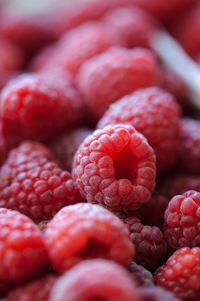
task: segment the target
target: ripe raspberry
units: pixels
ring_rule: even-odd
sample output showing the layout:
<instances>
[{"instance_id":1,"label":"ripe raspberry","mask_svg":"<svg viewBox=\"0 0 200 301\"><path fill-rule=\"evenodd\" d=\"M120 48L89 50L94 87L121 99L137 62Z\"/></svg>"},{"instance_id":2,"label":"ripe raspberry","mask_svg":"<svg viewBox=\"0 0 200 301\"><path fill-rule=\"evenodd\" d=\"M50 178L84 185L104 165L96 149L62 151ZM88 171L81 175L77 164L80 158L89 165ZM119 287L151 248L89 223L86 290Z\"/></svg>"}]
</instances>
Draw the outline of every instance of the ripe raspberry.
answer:
<instances>
[{"instance_id":1,"label":"ripe raspberry","mask_svg":"<svg viewBox=\"0 0 200 301\"><path fill-rule=\"evenodd\" d=\"M199 173L200 171L200 122L196 120L190 119L183 119L180 125L181 141L180 162L180 166L185 170L189 172L195 173Z\"/></svg>"},{"instance_id":2,"label":"ripe raspberry","mask_svg":"<svg viewBox=\"0 0 200 301\"><path fill-rule=\"evenodd\" d=\"M148 269L153 270L158 267L167 254L167 246L163 234L159 228L154 226L155 227L143 225L140 220L136 217L128 217L123 219L124 223L126 224L129 230L130 234L130 238L134 245L135 245L136 251L135 261Z\"/></svg>"},{"instance_id":3,"label":"ripe raspberry","mask_svg":"<svg viewBox=\"0 0 200 301\"><path fill-rule=\"evenodd\" d=\"M36 225L27 217L23 215L18 212L5 209L1 208L0 211L0 242L1 246L0 251L0 281L4 283L16 284L20 284L25 282L42 273L46 267L47 261L47 256L45 248L43 242L41 233Z\"/></svg>"},{"instance_id":4,"label":"ripe raspberry","mask_svg":"<svg viewBox=\"0 0 200 301\"><path fill-rule=\"evenodd\" d=\"M9 139L13 143L27 139L44 140L50 138L66 129L74 128L80 121L81 102L77 91L73 88L71 84L64 83L53 78L38 75L25 75L15 79L3 89L0 106L2 121L2 127L3 135Z\"/></svg>"},{"instance_id":5,"label":"ripe raspberry","mask_svg":"<svg viewBox=\"0 0 200 301\"><path fill-rule=\"evenodd\" d=\"M155 151L157 158L158 171L165 171L173 166L177 159L180 144L179 133L180 108L172 95L159 88L151 87L152 88L142 89L132 94L121 99L111 106L99 122L98 127L101 128L109 124L127 123L133 126L146 137Z\"/></svg>"},{"instance_id":6,"label":"ripe raspberry","mask_svg":"<svg viewBox=\"0 0 200 301\"><path fill-rule=\"evenodd\" d=\"M165 236L171 248L176 249L182 247L196 247L200 246L199 224L200 220L199 214L200 208L200 192L192 191L187 191L182 195L178 195L173 197L169 203L168 207L165 213Z\"/></svg>"},{"instance_id":7,"label":"ripe raspberry","mask_svg":"<svg viewBox=\"0 0 200 301\"><path fill-rule=\"evenodd\" d=\"M164 265L157 270L155 277L155 279L158 285L163 287L175 293L181 300L186 301L195 301L199 300L200 296L200 248L196 247L197 248L183 248L176 251L167 261Z\"/></svg>"},{"instance_id":8,"label":"ripe raspberry","mask_svg":"<svg viewBox=\"0 0 200 301\"><path fill-rule=\"evenodd\" d=\"M56 163L51 160L49 151L45 147L33 142L26 142L28 143L23 143L17 148L10 152L8 158L3 165L0 171L0 207L3 207L20 211L35 220L40 220L47 219L54 215L60 208L68 204L72 204L80 201L80 196L74 186L74 183L69 173L60 169Z\"/></svg>"},{"instance_id":9,"label":"ripe raspberry","mask_svg":"<svg viewBox=\"0 0 200 301\"><path fill-rule=\"evenodd\" d=\"M142 266L137 264L138 263L132 262L129 266L128 270L129 270L132 275L135 282L136 282L137 286L147 287L154 286L154 280L152 275L151 272L146 269Z\"/></svg>"},{"instance_id":10,"label":"ripe raspberry","mask_svg":"<svg viewBox=\"0 0 200 301\"><path fill-rule=\"evenodd\" d=\"M56 158L60 164L63 169L71 170L74 155L80 145L87 136L92 133L92 131L86 128L78 128L76 129L70 133L68 133L54 140L50 145L52 150L55 155Z\"/></svg>"},{"instance_id":11,"label":"ripe raspberry","mask_svg":"<svg viewBox=\"0 0 200 301\"><path fill-rule=\"evenodd\" d=\"M155 176L156 172L155 161L155 156L145 137L136 131L132 126L124 125L107 126L101 130L97 130L82 143L74 157L74 162L72 174L75 181L81 194L88 202L101 204L113 210L117 211L136 210L144 203L149 201L150 197L155 185Z\"/></svg>"},{"instance_id":12,"label":"ripe raspberry","mask_svg":"<svg viewBox=\"0 0 200 301\"><path fill-rule=\"evenodd\" d=\"M50 301L65 301L67 296L67 301L90 301L95 300L118 301L137 301L139 300L136 288L130 276L127 271L120 266L115 263L111 261L101 260L87 260L77 265L68 272L58 279L53 289L51 294ZM112 280L114 276L114 282Z\"/></svg>"},{"instance_id":13,"label":"ripe raspberry","mask_svg":"<svg viewBox=\"0 0 200 301\"><path fill-rule=\"evenodd\" d=\"M168 291L160 287L154 287L152 288L141 288L138 293L139 293L140 301L181 301L175 297L175 295Z\"/></svg>"},{"instance_id":14,"label":"ripe raspberry","mask_svg":"<svg viewBox=\"0 0 200 301\"><path fill-rule=\"evenodd\" d=\"M18 301L16 300L23 301L36 301L34 300L41 301L48 301L50 296L51 290L56 280L56 276L48 275L25 286L26 287L21 287L16 290L12 292L7 296L6 301Z\"/></svg>"},{"instance_id":15,"label":"ripe raspberry","mask_svg":"<svg viewBox=\"0 0 200 301\"><path fill-rule=\"evenodd\" d=\"M129 234L127 229L120 219L107 210L97 205L85 204L83 203L70 206L64 208L59 211L48 225L45 234L45 241L51 263L55 270L59 272L63 272L84 259L96 258L100 257L110 259L125 265L129 263L133 256L133 246L129 239Z\"/></svg>"}]
</instances>

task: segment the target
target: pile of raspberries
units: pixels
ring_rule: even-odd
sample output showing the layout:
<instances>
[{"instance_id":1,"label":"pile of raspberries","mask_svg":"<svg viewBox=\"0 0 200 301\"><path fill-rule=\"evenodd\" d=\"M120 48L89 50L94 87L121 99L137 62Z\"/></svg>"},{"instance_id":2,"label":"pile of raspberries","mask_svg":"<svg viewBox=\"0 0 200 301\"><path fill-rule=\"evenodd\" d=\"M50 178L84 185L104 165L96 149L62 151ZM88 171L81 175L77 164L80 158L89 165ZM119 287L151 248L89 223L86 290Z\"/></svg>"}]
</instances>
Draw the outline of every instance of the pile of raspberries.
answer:
<instances>
[{"instance_id":1,"label":"pile of raspberries","mask_svg":"<svg viewBox=\"0 0 200 301\"><path fill-rule=\"evenodd\" d=\"M200 126L199 115L192 106L187 88L180 78L160 62L150 46L151 36L162 27L168 30L197 64L200 62L200 4L198 0L87 0L72 2L55 11L50 11L43 15L25 16L8 10L2 5L0 9L0 300L13 301L200 301Z\"/></svg>"}]
</instances>

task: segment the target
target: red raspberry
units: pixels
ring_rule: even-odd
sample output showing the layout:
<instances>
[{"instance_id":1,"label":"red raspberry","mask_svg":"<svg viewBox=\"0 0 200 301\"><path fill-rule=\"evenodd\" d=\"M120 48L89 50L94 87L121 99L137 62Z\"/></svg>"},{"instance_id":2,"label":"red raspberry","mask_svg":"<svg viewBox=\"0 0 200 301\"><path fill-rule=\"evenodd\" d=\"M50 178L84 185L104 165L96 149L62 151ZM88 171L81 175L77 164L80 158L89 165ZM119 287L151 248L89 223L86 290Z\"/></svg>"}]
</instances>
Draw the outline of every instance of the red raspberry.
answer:
<instances>
[{"instance_id":1,"label":"red raspberry","mask_svg":"<svg viewBox=\"0 0 200 301\"><path fill-rule=\"evenodd\" d=\"M16 290L12 292L7 296L6 301L37 301L48 301L50 296L51 290L56 280L56 276L48 275L25 286L26 287L21 287Z\"/></svg>"},{"instance_id":2,"label":"red raspberry","mask_svg":"<svg viewBox=\"0 0 200 301\"><path fill-rule=\"evenodd\" d=\"M68 133L54 140L51 145L51 148L56 158L60 164L64 169L71 170L74 155L80 145L87 136L92 133L92 131L86 128L78 128L76 129L70 133Z\"/></svg>"},{"instance_id":3,"label":"red raspberry","mask_svg":"<svg viewBox=\"0 0 200 301\"><path fill-rule=\"evenodd\" d=\"M0 211L0 242L1 246L0 253L0 281L3 282L13 284L20 284L25 282L42 273L46 267L47 261L47 256L45 248L43 242L41 233L36 225L27 217L23 215L18 212L5 209L1 208Z\"/></svg>"},{"instance_id":4,"label":"red raspberry","mask_svg":"<svg viewBox=\"0 0 200 301\"><path fill-rule=\"evenodd\" d=\"M166 243L164 239L163 233L161 231L158 227L152 226L143 225L140 220L136 217L128 217L123 219L124 223L126 224L129 230L130 234L130 238L134 245L135 245L136 251L135 261L148 269L153 270L158 267L167 254L167 248Z\"/></svg>"},{"instance_id":5,"label":"red raspberry","mask_svg":"<svg viewBox=\"0 0 200 301\"><path fill-rule=\"evenodd\" d=\"M74 128L80 121L80 116L81 102L77 91L69 84L57 81L53 78L41 76L34 74L36 75L25 75L15 79L8 85L4 89L2 93L0 105L2 121L2 127L3 135L6 137L13 143L27 139L44 140L50 138L66 129Z\"/></svg>"},{"instance_id":6,"label":"red raspberry","mask_svg":"<svg viewBox=\"0 0 200 301\"><path fill-rule=\"evenodd\" d=\"M73 172L72 173L81 194L89 202L102 204L111 209L117 211L136 210L144 203L149 201L150 197L155 185L155 176L156 172L155 161L155 156L145 137L136 131L132 126L124 125L107 126L104 129L96 131L85 140L79 148L74 158Z\"/></svg>"},{"instance_id":7,"label":"red raspberry","mask_svg":"<svg viewBox=\"0 0 200 301\"><path fill-rule=\"evenodd\" d=\"M199 228L200 218L199 214L200 208L200 192L192 191L187 191L182 195L178 195L173 197L169 203L168 207L165 213L165 236L171 248L176 249L182 247L196 247L200 246L200 241Z\"/></svg>"},{"instance_id":8,"label":"red raspberry","mask_svg":"<svg viewBox=\"0 0 200 301\"><path fill-rule=\"evenodd\" d=\"M132 262L129 267L128 269L132 275L135 282L136 282L137 286L147 287L154 286L154 280L152 275L151 272L146 269L142 266L137 264L138 263Z\"/></svg>"},{"instance_id":9,"label":"red raspberry","mask_svg":"<svg viewBox=\"0 0 200 301\"><path fill-rule=\"evenodd\" d=\"M109 26L113 28L121 38L125 45L131 48L136 46L149 47L149 39L151 35L154 30L155 24L154 19L147 13L141 9L133 6L128 7L124 6L126 7L116 9L112 11L106 16L104 20L107 26Z\"/></svg>"},{"instance_id":10,"label":"red raspberry","mask_svg":"<svg viewBox=\"0 0 200 301\"><path fill-rule=\"evenodd\" d=\"M36 142L24 143L14 150L10 152L8 158L3 165L0 171L0 207L18 210L36 220L40 220L47 219L54 215L60 208L68 204L72 204L80 201L80 197L75 187L70 174L66 171L62 171L55 162L54 162L47 156L51 155L47 149L43 146L39 146Z\"/></svg>"},{"instance_id":11,"label":"red raspberry","mask_svg":"<svg viewBox=\"0 0 200 301\"><path fill-rule=\"evenodd\" d=\"M167 261L164 265L157 270L155 277L157 284L175 293L181 300L186 301L195 301L199 300L200 296L200 248L196 247L197 248L183 248L175 252Z\"/></svg>"},{"instance_id":12,"label":"red raspberry","mask_svg":"<svg viewBox=\"0 0 200 301\"><path fill-rule=\"evenodd\" d=\"M168 291L160 287L153 287L151 288L141 288L139 291L139 293L140 301L181 301L175 297L175 295Z\"/></svg>"},{"instance_id":13,"label":"red raspberry","mask_svg":"<svg viewBox=\"0 0 200 301\"><path fill-rule=\"evenodd\" d=\"M52 291L50 301L65 301L67 296L67 301L91 301L95 300L118 301L137 301L139 300L136 288L132 280L127 271L120 266L115 263L111 261L102 260L98 259L98 260L87 260L77 265L64 275L58 279ZM112 280L114 276L114 282Z\"/></svg>"},{"instance_id":14,"label":"red raspberry","mask_svg":"<svg viewBox=\"0 0 200 301\"><path fill-rule=\"evenodd\" d=\"M200 172L200 121L195 120L191 119L183 119L180 126L181 130L180 129L181 137L181 145L180 160L180 164L183 169L189 172L198 173Z\"/></svg>"},{"instance_id":15,"label":"red raspberry","mask_svg":"<svg viewBox=\"0 0 200 301\"><path fill-rule=\"evenodd\" d=\"M84 259L96 258L100 257L110 259L125 265L129 263L133 256L133 246L129 239L129 234L127 229L120 219L107 210L97 205L87 204L84 203L66 207L60 210L48 225L45 234L45 240L51 263L55 270L59 272L63 272Z\"/></svg>"},{"instance_id":16,"label":"red raspberry","mask_svg":"<svg viewBox=\"0 0 200 301\"><path fill-rule=\"evenodd\" d=\"M125 95L129 94L140 88L141 88L159 84L159 70L157 62L152 52L149 50L138 48L131 50L123 48L112 48L100 55L86 62L81 69L78 79L79 88L89 112L91 116L94 120L98 120L104 113L109 106L111 104Z\"/></svg>"}]
</instances>

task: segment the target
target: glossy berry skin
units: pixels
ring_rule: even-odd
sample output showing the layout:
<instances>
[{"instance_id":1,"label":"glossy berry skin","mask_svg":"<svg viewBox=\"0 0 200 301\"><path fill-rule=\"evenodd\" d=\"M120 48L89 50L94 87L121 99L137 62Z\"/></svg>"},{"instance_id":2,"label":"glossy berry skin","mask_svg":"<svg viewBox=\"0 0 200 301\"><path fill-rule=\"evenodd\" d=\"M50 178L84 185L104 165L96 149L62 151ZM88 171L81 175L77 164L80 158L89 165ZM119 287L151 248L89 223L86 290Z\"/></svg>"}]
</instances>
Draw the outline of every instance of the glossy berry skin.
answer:
<instances>
[{"instance_id":1,"label":"glossy berry skin","mask_svg":"<svg viewBox=\"0 0 200 301\"><path fill-rule=\"evenodd\" d=\"M152 88L141 89L130 95L125 97L118 101L110 107L99 122L98 127L101 128L108 124L127 123L132 125L148 139L148 141L155 151L157 158L157 163L158 171L163 172L172 167L176 162L179 151L180 142L179 135L179 126L181 111L179 106L175 99L172 95L157 87L150 87Z\"/></svg>"},{"instance_id":2,"label":"glossy berry skin","mask_svg":"<svg viewBox=\"0 0 200 301\"><path fill-rule=\"evenodd\" d=\"M2 133L14 144L26 139L45 140L53 137L66 129L70 129L79 124L81 113L80 114L81 107L80 96L70 83L65 84L58 79L33 74L18 77L5 87L2 92L0 106L2 121Z\"/></svg>"},{"instance_id":3,"label":"glossy berry skin","mask_svg":"<svg viewBox=\"0 0 200 301\"><path fill-rule=\"evenodd\" d=\"M137 263L142 265L148 269L153 271L157 268L164 259L167 254L167 246L163 234L159 228L154 226L154 227L142 224L139 218L135 217L126 217L128 218L123 218L123 222L127 225L130 233L130 238L135 246L136 252L135 260Z\"/></svg>"},{"instance_id":4,"label":"glossy berry skin","mask_svg":"<svg viewBox=\"0 0 200 301\"><path fill-rule=\"evenodd\" d=\"M142 266L137 264L137 263L133 261L129 266L128 269L131 274L132 274L133 278L137 285L138 286L145 287L149 287L154 286L154 281L153 276L150 271L146 269Z\"/></svg>"},{"instance_id":5,"label":"glossy berry skin","mask_svg":"<svg viewBox=\"0 0 200 301\"><path fill-rule=\"evenodd\" d=\"M116 301L137 301L139 300L136 288L132 280L127 271L117 264L111 261L102 260L98 259L99 260L87 260L77 265L59 279L57 281L53 289L51 296L50 301L65 301L67 296L67 301L91 301L95 300ZM114 281L110 280L114 277Z\"/></svg>"},{"instance_id":6,"label":"glossy berry skin","mask_svg":"<svg viewBox=\"0 0 200 301\"><path fill-rule=\"evenodd\" d=\"M41 301L48 301L50 296L51 290L56 280L56 277L52 275L48 275L33 282L23 287L21 287L13 291L7 296L6 301L14 301L18 300L23 301L36 301L34 300Z\"/></svg>"},{"instance_id":7,"label":"glossy berry skin","mask_svg":"<svg viewBox=\"0 0 200 301\"><path fill-rule=\"evenodd\" d=\"M139 291L139 293L140 301L176 301L180 301L180 299L176 298L174 294L160 287L156 286L155 287L147 288L141 288Z\"/></svg>"},{"instance_id":8,"label":"glossy berry skin","mask_svg":"<svg viewBox=\"0 0 200 301\"><path fill-rule=\"evenodd\" d=\"M119 218L107 210L97 205L85 204L84 203L70 206L61 209L47 226L45 233L45 241L49 256L50 261L55 271L62 273L76 264L86 259L97 258L104 258L113 260L123 265L127 265L133 257L134 253L134 247L129 239L129 234L126 227Z\"/></svg>"},{"instance_id":9,"label":"glossy berry skin","mask_svg":"<svg viewBox=\"0 0 200 301\"><path fill-rule=\"evenodd\" d=\"M39 221L51 217L63 206L81 201L80 196L69 173L60 169L55 161L53 161L51 152L40 144L33 142L24 142L17 148L11 151L7 159L4 163L0 171L0 206L3 207L20 211L35 220Z\"/></svg>"},{"instance_id":10,"label":"glossy berry skin","mask_svg":"<svg viewBox=\"0 0 200 301\"><path fill-rule=\"evenodd\" d=\"M155 280L158 285L174 293L179 298L184 301L194 301L199 300L200 296L200 248L197 247L193 248L189 248L185 247L178 250L169 258L165 264L158 269L155 275Z\"/></svg>"},{"instance_id":11,"label":"glossy berry skin","mask_svg":"<svg viewBox=\"0 0 200 301\"><path fill-rule=\"evenodd\" d=\"M174 196L169 203L168 207L165 213L165 236L167 241L171 248L176 249L182 247L200 247L199 223L200 219L199 213L200 203L200 192L192 191L188 191L180 195Z\"/></svg>"},{"instance_id":12,"label":"glossy berry skin","mask_svg":"<svg viewBox=\"0 0 200 301\"><path fill-rule=\"evenodd\" d=\"M198 120L190 119L183 119L181 122L180 128L181 140L180 161L180 165L185 171L193 173L199 173L200 171L200 123Z\"/></svg>"},{"instance_id":13,"label":"glossy berry skin","mask_svg":"<svg viewBox=\"0 0 200 301\"><path fill-rule=\"evenodd\" d=\"M124 96L133 92L138 89L159 84L159 69L157 61L152 52L149 50L141 48L128 49L116 47L108 50L102 54L93 58L84 64L81 69L78 78L78 85L89 113L96 122L104 113L109 106L110 105Z\"/></svg>"},{"instance_id":14,"label":"glossy berry skin","mask_svg":"<svg viewBox=\"0 0 200 301\"><path fill-rule=\"evenodd\" d=\"M8 283L12 285L18 285L28 281L39 275L43 273L46 267L47 263L47 254L44 245L41 233L36 225L27 217L18 212L5 209L1 207L0 212L0 226L1 230L0 235L0 242L1 246L0 253L0 259L1 263L0 268L0 281L4 283Z\"/></svg>"},{"instance_id":15,"label":"glossy berry skin","mask_svg":"<svg viewBox=\"0 0 200 301\"><path fill-rule=\"evenodd\" d=\"M113 210L118 211L136 210L144 203L148 202L155 185L155 176L156 172L154 152L143 135L137 132L132 126L124 125L107 126L101 130L97 130L82 143L75 155L72 174L78 188L81 194L88 202L93 203L101 204Z\"/></svg>"}]
</instances>

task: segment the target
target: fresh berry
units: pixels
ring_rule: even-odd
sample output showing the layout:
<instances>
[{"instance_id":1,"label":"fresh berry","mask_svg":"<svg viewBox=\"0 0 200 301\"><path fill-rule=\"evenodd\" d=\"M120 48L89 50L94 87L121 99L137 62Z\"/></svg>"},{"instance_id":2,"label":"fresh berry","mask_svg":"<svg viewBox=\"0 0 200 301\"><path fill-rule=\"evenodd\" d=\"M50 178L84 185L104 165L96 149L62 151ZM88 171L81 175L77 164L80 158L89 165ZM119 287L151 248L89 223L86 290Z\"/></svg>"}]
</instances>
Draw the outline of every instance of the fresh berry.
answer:
<instances>
[{"instance_id":1,"label":"fresh berry","mask_svg":"<svg viewBox=\"0 0 200 301\"><path fill-rule=\"evenodd\" d=\"M58 138L54 139L54 140L51 144L51 149L53 152L56 158L60 164L62 168L69 170L71 170L72 166L73 158L78 148L85 138L92 133L92 131L86 128L77 128L77 129Z\"/></svg>"},{"instance_id":2,"label":"fresh berry","mask_svg":"<svg viewBox=\"0 0 200 301\"><path fill-rule=\"evenodd\" d=\"M128 49L116 47L108 50L102 54L93 58L84 64L81 69L79 74L78 81L80 91L83 97L89 113L93 119L97 121L104 113L109 106L111 104L126 95L131 93L140 88L146 87L159 84L159 68L156 59L151 51L146 49L140 48Z\"/></svg>"},{"instance_id":3,"label":"fresh berry","mask_svg":"<svg viewBox=\"0 0 200 301\"><path fill-rule=\"evenodd\" d=\"M4 136L13 143L27 139L44 140L50 138L66 129L70 129L77 125L80 121L81 100L78 93L70 83L65 83L58 79L42 76L34 74L36 75L25 75L15 79L3 89L1 97L0 107L2 120L2 131Z\"/></svg>"},{"instance_id":4,"label":"fresh berry","mask_svg":"<svg viewBox=\"0 0 200 301\"><path fill-rule=\"evenodd\" d=\"M0 170L0 206L5 208L18 210L36 220L40 220L47 219L54 215L60 208L69 204L73 204L81 200L80 196L69 173L60 169L57 164L48 156L51 156L50 152L45 147L34 142L26 142L28 143L23 143L17 148L11 151L7 159Z\"/></svg>"},{"instance_id":5,"label":"fresh berry","mask_svg":"<svg viewBox=\"0 0 200 301\"><path fill-rule=\"evenodd\" d=\"M148 287L154 286L154 281L153 276L150 271L149 271L142 266L137 264L138 263L133 262L129 265L128 269L131 274L132 274L133 278L137 285L137 286Z\"/></svg>"},{"instance_id":6,"label":"fresh berry","mask_svg":"<svg viewBox=\"0 0 200 301\"><path fill-rule=\"evenodd\" d=\"M200 247L200 236L199 232L200 214L199 216L200 208L200 192L192 191L188 191L183 194L175 196L172 198L165 213L165 236L171 248L176 249L182 247Z\"/></svg>"},{"instance_id":7,"label":"fresh berry","mask_svg":"<svg viewBox=\"0 0 200 301\"><path fill-rule=\"evenodd\" d=\"M174 165L178 156L180 143L179 134L180 108L175 99L172 95L156 87L147 88L139 90L130 95L126 96L111 106L99 122L98 127L101 128L109 124L114 124L123 123L132 125L148 139L148 141L155 151L157 158L158 171L165 171Z\"/></svg>"},{"instance_id":8,"label":"fresh berry","mask_svg":"<svg viewBox=\"0 0 200 301\"><path fill-rule=\"evenodd\" d=\"M56 280L56 276L49 275L35 281L23 287L21 287L12 292L7 296L6 301L37 301L48 301L50 296L51 290Z\"/></svg>"},{"instance_id":9,"label":"fresh berry","mask_svg":"<svg viewBox=\"0 0 200 301\"><path fill-rule=\"evenodd\" d=\"M192 119L183 119L181 122L180 126L181 140L180 163L181 166L185 171L193 173L200 173L200 121Z\"/></svg>"},{"instance_id":10,"label":"fresh berry","mask_svg":"<svg viewBox=\"0 0 200 301\"><path fill-rule=\"evenodd\" d=\"M186 301L195 301L199 300L200 296L200 248L197 247L193 248L187 248L187 247L178 250L170 257L164 265L157 270L155 277L157 284L170 291L177 295L181 300Z\"/></svg>"},{"instance_id":11,"label":"fresh berry","mask_svg":"<svg viewBox=\"0 0 200 301\"><path fill-rule=\"evenodd\" d=\"M118 125L105 127L104 129L95 131L94 133L84 140L75 155L72 174L75 181L81 194L88 202L101 204L113 210L117 211L136 210L144 203L148 202L155 185L155 178L156 172L154 152L143 135L137 132L131 125Z\"/></svg>"},{"instance_id":12,"label":"fresh berry","mask_svg":"<svg viewBox=\"0 0 200 301\"><path fill-rule=\"evenodd\" d=\"M59 211L48 225L45 234L45 241L51 264L57 272L63 272L84 259L97 258L105 258L113 260L121 264L127 265L133 257L134 249L129 237L128 230L121 220L112 213L105 209L97 205L87 204L83 203L70 206L64 208Z\"/></svg>"},{"instance_id":13,"label":"fresh berry","mask_svg":"<svg viewBox=\"0 0 200 301\"><path fill-rule=\"evenodd\" d=\"M59 279L57 281L52 291L50 301L65 301L67 297L67 301L91 301L95 300L118 301L137 301L139 300L136 288L130 276L127 271L120 266L113 262L104 260L97 259L95 260L87 260L77 265Z\"/></svg>"},{"instance_id":14,"label":"fresh berry","mask_svg":"<svg viewBox=\"0 0 200 301\"><path fill-rule=\"evenodd\" d=\"M168 291L160 287L154 287L152 288L141 288L139 291L139 293L140 301L181 301L175 297L175 295Z\"/></svg>"},{"instance_id":15,"label":"fresh berry","mask_svg":"<svg viewBox=\"0 0 200 301\"><path fill-rule=\"evenodd\" d=\"M42 273L46 267L47 261L47 256L45 248L43 242L41 233L36 225L27 217L18 212L5 209L1 207L0 212L0 246L1 244L0 253L0 281L5 283L16 284L20 284L32 279Z\"/></svg>"},{"instance_id":16,"label":"fresh berry","mask_svg":"<svg viewBox=\"0 0 200 301\"><path fill-rule=\"evenodd\" d=\"M142 265L148 269L153 270L159 266L164 259L167 254L167 246L162 232L158 227L154 226L143 225L140 220L136 217L128 217L123 219L124 223L126 224L129 230L130 234L130 238L135 246L136 252L135 260L137 263Z\"/></svg>"}]
</instances>

